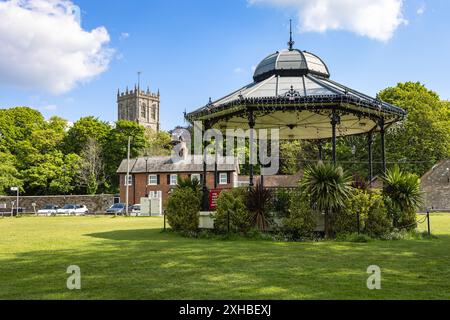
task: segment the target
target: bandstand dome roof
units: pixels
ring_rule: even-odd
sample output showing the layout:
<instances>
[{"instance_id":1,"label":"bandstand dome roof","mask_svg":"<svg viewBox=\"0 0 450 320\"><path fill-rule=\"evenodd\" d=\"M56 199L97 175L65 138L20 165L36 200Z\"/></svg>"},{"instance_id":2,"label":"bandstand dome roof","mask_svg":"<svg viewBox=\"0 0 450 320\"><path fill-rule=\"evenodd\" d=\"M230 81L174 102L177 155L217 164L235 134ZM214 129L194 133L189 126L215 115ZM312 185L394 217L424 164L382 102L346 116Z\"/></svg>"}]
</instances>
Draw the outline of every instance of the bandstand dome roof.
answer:
<instances>
[{"instance_id":1,"label":"bandstand dome roof","mask_svg":"<svg viewBox=\"0 0 450 320\"><path fill-rule=\"evenodd\" d=\"M386 127L405 118L407 112L402 109L347 87L330 79L330 72L324 61L315 54L294 49L291 40L289 49L278 51L268 56L261 61L255 70L253 82L215 101L210 100L208 104L186 115L186 119L191 122L197 121L208 122L210 127L222 130L229 129L249 129L249 113L255 114L255 129L279 129L280 139L323 139L332 137L330 119L333 113L339 115L338 136L354 135L377 131L382 120Z\"/></svg>"},{"instance_id":2,"label":"bandstand dome roof","mask_svg":"<svg viewBox=\"0 0 450 320\"><path fill-rule=\"evenodd\" d=\"M294 49L288 49L286 50L278 51L275 53L270 55L260 62L256 69L253 77L255 81L261 81L273 75L288 76L302 76L308 74L312 74L324 77L329 78L330 74L326 65L319 57L311 53Z\"/></svg>"}]
</instances>

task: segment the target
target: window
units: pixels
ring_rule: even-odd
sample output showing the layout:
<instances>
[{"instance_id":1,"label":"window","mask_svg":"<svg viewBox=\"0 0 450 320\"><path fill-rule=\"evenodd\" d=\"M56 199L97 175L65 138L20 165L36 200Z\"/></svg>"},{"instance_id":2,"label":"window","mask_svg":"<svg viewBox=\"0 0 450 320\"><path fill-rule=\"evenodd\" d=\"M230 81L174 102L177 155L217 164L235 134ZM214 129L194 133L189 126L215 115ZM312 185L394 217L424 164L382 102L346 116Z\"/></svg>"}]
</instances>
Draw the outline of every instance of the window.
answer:
<instances>
[{"instance_id":1,"label":"window","mask_svg":"<svg viewBox=\"0 0 450 320\"><path fill-rule=\"evenodd\" d=\"M199 174L192 174L191 177L191 181L198 180L196 181L201 182L201 175Z\"/></svg>"},{"instance_id":2,"label":"window","mask_svg":"<svg viewBox=\"0 0 450 320\"><path fill-rule=\"evenodd\" d=\"M153 104L152 111L152 119L156 120L156 104Z\"/></svg>"},{"instance_id":3,"label":"window","mask_svg":"<svg viewBox=\"0 0 450 320\"><path fill-rule=\"evenodd\" d=\"M141 116L142 118L146 118L146 107L145 105L141 105Z\"/></svg>"},{"instance_id":4,"label":"window","mask_svg":"<svg viewBox=\"0 0 450 320\"><path fill-rule=\"evenodd\" d=\"M172 186L176 186L178 182L178 175L176 174L171 174L170 177L170 185Z\"/></svg>"},{"instance_id":5,"label":"window","mask_svg":"<svg viewBox=\"0 0 450 320\"><path fill-rule=\"evenodd\" d=\"M228 184L228 174L226 173L220 173L219 176L219 183L220 185L224 185Z\"/></svg>"},{"instance_id":6,"label":"window","mask_svg":"<svg viewBox=\"0 0 450 320\"><path fill-rule=\"evenodd\" d=\"M129 176L125 176L125 186L132 186L133 182L133 176L131 175L127 175Z\"/></svg>"},{"instance_id":7,"label":"window","mask_svg":"<svg viewBox=\"0 0 450 320\"><path fill-rule=\"evenodd\" d=\"M158 175L149 175L148 178L148 185L152 185L154 186L159 184L158 181Z\"/></svg>"}]
</instances>

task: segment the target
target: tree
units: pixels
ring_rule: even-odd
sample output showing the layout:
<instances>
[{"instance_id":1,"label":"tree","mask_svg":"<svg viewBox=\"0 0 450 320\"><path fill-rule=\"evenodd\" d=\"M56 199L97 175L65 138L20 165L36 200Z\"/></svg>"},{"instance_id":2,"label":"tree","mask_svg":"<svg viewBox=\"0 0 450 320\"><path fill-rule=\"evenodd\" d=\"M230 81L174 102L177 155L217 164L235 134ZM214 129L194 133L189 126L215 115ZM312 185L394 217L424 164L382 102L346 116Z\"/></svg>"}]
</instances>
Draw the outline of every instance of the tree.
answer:
<instances>
[{"instance_id":1,"label":"tree","mask_svg":"<svg viewBox=\"0 0 450 320\"><path fill-rule=\"evenodd\" d=\"M146 128L145 131L146 146L143 152L150 156L170 156L172 148L171 140L171 136L168 132L162 131L156 132L150 128Z\"/></svg>"},{"instance_id":2,"label":"tree","mask_svg":"<svg viewBox=\"0 0 450 320\"><path fill-rule=\"evenodd\" d=\"M22 186L23 183L19 177L19 173L15 166L15 157L9 153L0 152L0 159L2 159L0 163L0 195L4 195L12 186Z\"/></svg>"},{"instance_id":3,"label":"tree","mask_svg":"<svg viewBox=\"0 0 450 320\"><path fill-rule=\"evenodd\" d=\"M26 193L39 195L68 193L75 189L74 179L78 169L79 156L74 154L65 155L60 151L55 151L47 154L40 155L35 158L36 162L31 166L21 172L24 181Z\"/></svg>"},{"instance_id":4,"label":"tree","mask_svg":"<svg viewBox=\"0 0 450 320\"><path fill-rule=\"evenodd\" d=\"M132 121L118 120L116 125L108 134L103 145L105 170L106 179L111 182L110 191L117 192L119 183L117 174L116 172L122 160L127 157L127 153L128 137L131 137L131 157L137 157L146 146L145 131L144 127Z\"/></svg>"},{"instance_id":5,"label":"tree","mask_svg":"<svg viewBox=\"0 0 450 320\"><path fill-rule=\"evenodd\" d=\"M93 138L100 143L104 143L106 139L112 128L109 124L98 119L92 116L84 117L75 122L73 126L68 131L64 142L65 146L65 151L69 153L73 153L80 154L87 142L89 138Z\"/></svg>"},{"instance_id":6,"label":"tree","mask_svg":"<svg viewBox=\"0 0 450 320\"><path fill-rule=\"evenodd\" d=\"M304 176L301 182L301 187L304 193L309 196L311 208L315 207L319 210L325 212L325 234L327 238L331 237L333 232L331 223L332 215L345 206L345 200L349 197L351 190L351 179L345 175L342 167L337 167L332 164L325 164L320 162L316 165L310 166L305 172Z\"/></svg>"},{"instance_id":7,"label":"tree","mask_svg":"<svg viewBox=\"0 0 450 320\"><path fill-rule=\"evenodd\" d=\"M450 156L450 114L448 102L441 101L438 94L428 89L420 83L407 82L398 84L396 87L386 89L379 93L380 98L387 102L398 106L408 111L407 120L400 124L393 127L389 132L387 138L387 142L388 159L401 163L402 169L415 173L421 176L440 160Z\"/></svg>"},{"instance_id":8,"label":"tree","mask_svg":"<svg viewBox=\"0 0 450 320\"><path fill-rule=\"evenodd\" d=\"M88 138L88 139L81 153L81 159L79 169L77 176L77 181L80 186L86 189L87 193L92 195L96 194L100 186L104 184L105 182L104 164L103 160L102 149L99 143L93 138Z\"/></svg>"},{"instance_id":9,"label":"tree","mask_svg":"<svg viewBox=\"0 0 450 320\"><path fill-rule=\"evenodd\" d=\"M299 164L299 160L301 156L302 151L301 142L297 140L290 141L286 140L284 141L280 141L280 168L279 173L286 175L293 175L297 173L300 169Z\"/></svg>"}]
</instances>

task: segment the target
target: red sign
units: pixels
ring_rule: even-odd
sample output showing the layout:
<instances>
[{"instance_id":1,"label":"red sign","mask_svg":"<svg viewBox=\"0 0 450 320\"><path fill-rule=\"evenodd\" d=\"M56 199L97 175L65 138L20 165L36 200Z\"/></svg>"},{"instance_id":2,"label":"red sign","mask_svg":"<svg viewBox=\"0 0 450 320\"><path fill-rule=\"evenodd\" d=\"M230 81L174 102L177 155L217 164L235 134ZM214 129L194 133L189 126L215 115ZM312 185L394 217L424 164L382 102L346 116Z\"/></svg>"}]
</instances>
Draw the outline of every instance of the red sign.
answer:
<instances>
[{"instance_id":1,"label":"red sign","mask_svg":"<svg viewBox=\"0 0 450 320\"><path fill-rule=\"evenodd\" d=\"M220 195L222 191L223 190L217 189L212 189L214 190L210 190L209 195L209 206L211 211L216 210L217 206L217 202Z\"/></svg>"}]
</instances>

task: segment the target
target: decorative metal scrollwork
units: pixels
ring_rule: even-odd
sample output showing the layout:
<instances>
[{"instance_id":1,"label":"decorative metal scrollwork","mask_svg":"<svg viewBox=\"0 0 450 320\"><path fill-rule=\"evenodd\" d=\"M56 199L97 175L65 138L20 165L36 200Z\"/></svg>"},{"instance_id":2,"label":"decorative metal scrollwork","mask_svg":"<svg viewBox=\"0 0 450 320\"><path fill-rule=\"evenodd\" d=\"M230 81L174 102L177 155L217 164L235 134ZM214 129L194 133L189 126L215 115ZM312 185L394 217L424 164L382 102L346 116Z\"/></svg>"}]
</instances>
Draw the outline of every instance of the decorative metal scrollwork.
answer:
<instances>
[{"instance_id":1,"label":"decorative metal scrollwork","mask_svg":"<svg viewBox=\"0 0 450 320\"><path fill-rule=\"evenodd\" d=\"M290 100L294 100L301 97L301 96L300 92L296 91L292 85L289 91L285 93L284 97L289 99Z\"/></svg>"}]
</instances>

